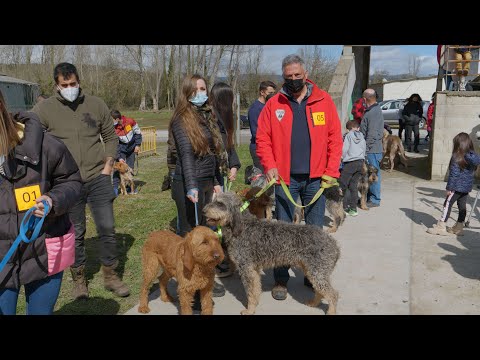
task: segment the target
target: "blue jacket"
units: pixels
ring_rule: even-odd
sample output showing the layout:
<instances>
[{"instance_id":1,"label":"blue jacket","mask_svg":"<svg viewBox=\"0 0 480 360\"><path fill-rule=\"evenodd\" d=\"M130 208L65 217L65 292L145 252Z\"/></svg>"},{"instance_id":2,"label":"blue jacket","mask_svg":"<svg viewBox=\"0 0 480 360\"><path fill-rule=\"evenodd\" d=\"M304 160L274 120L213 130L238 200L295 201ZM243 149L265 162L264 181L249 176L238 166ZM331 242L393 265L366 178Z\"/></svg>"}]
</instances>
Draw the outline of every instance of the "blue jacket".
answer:
<instances>
[{"instance_id":1,"label":"blue jacket","mask_svg":"<svg viewBox=\"0 0 480 360\"><path fill-rule=\"evenodd\" d=\"M473 186L474 174L477 165L480 165L480 157L476 152L471 151L465 155L465 159L467 162L467 167L462 170L455 162L451 160L449 170L449 175L446 190L459 192L464 193L468 193L472 190Z\"/></svg>"}]
</instances>

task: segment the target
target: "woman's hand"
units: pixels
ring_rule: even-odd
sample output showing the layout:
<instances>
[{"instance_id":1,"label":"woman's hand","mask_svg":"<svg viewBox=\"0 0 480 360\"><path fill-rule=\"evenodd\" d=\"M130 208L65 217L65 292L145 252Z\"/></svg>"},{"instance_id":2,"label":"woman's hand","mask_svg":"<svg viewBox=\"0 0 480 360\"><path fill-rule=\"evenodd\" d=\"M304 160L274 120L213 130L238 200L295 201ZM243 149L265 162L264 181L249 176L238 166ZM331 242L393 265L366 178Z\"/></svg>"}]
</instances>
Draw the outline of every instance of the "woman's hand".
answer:
<instances>
[{"instance_id":1,"label":"woman's hand","mask_svg":"<svg viewBox=\"0 0 480 360\"><path fill-rule=\"evenodd\" d=\"M190 201L194 203L198 202L198 189L196 188L192 188L194 189L190 189L187 193L187 197Z\"/></svg>"},{"instance_id":2,"label":"woman's hand","mask_svg":"<svg viewBox=\"0 0 480 360\"><path fill-rule=\"evenodd\" d=\"M218 194L222 192L222 187L219 185L215 185L214 187L214 191L217 195Z\"/></svg>"},{"instance_id":3,"label":"woman's hand","mask_svg":"<svg viewBox=\"0 0 480 360\"><path fill-rule=\"evenodd\" d=\"M42 201L46 201L48 203L49 207L49 212L51 211L53 203L52 204L52 200L49 196L45 195L43 195L36 199L36 203L35 206L37 209L33 211L34 216L38 217L40 218L44 216L45 213L45 209L44 205Z\"/></svg>"},{"instance_id":4,"label":"woman's hand","mask_svg":"<svg viewBox=\"0 0 480 360\"><path fill-rule=\"evenodd\" d=\"M230 181L235 181L237 172L238 170L238 169L234 167L230 169L230 173L229 178Z\"/></svg>"},{"instance_id":5,"label":"woman's hand","mask_svg":"<svg viewBox=\"0 0 480 360\"><path fill-rule=\"evenodd\" d=\"M447 190L446 193L447 196L451 196L449 195L453 194L453 191Z\"/></svg>"}]
</instances>

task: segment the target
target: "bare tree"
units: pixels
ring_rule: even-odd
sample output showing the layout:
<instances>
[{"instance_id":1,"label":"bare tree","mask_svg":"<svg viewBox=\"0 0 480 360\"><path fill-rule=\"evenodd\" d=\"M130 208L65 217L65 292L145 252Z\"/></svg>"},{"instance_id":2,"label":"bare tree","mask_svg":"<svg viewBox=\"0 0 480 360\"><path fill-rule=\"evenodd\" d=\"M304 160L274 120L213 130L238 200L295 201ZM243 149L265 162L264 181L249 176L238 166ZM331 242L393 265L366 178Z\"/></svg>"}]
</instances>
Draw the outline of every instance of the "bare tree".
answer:
<instances>
[{"instance_id":1,"label":"bare tree","mask_svg":"<svg viewBox=\"0 0 480 360\"><path fill-rule=\"evenodd\" d=\"M421 59L418 55L414 54L410 54L409 56L408 63L408 74L412 76L412 77L416 77L418 76L421 65Z\"/></svg>"},{"instance_id":2,"label":"bare tree","mask_svg":"<svg viewBox=\"0 0 480 360\"><path fill-rule=\"evenodd\" d=\"M383 79L388 77L389 76L389 72L386 70L376 68L378 69L375 69L373 74L370 77L370 83L373 84L380 83L384 80Z\"/></svg>"},{"instance_id":3,"label":"bare tree","mask_svg":"<svg viewBox=\"0 0 480 360\"><path fill-rule=\"evenodd\" d=\"M141 87L141 99L140 104L138 109L141 111L146 111L146 95L145 78L144 55L144 45L137 45L133 46L125 45L125 47L137 66L139 71L139 76Z\"/></svg>"}]
</instances>

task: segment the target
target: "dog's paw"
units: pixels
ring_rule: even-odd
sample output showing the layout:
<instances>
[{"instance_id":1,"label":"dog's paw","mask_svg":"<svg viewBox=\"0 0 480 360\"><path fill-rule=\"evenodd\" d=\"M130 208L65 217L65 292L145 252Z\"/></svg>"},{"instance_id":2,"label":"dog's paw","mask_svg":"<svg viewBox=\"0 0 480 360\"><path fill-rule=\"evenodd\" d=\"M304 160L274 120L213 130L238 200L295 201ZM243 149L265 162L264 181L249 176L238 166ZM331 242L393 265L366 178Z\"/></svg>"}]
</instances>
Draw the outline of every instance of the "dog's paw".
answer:
<instances>
[{"instance_id":1,"label":"dog's paw","mask_svg":"<svg viewBox=\"0 0 480 360\"><path fill-rule=\"evenodd\" d=\"M308 301L304 304L310 307L318 307L320 303L321 302L316 301L314 297L314 299Z\"/></svg>"},{"instance_id":2,"label":"dog's paw","mask_svg":"<svg viewBox=\"0 0 480 360\"><path fill-rule=\"evenodd\" d=\"M150 312L150 310L148 306L147 305L145 306L139 306L138 311L139 313L143 313L146 314Z\"/></svg>"},{"instance_id":3,"label":"dog's paw","mask_svg":"<svg viewBox=\"0 0 480 360\"><path fill-rule=\"evenodd\" d=\"M255 312L251 310L247 309L245 309L241 311L241 315L254 315Z\"/></svg>"},{"instance_id":4,"label":"dog's paw","mask_svg":"<svg viewBox=\"0 0 480 360\"><path fill-rule=\"evenodd\" d=\"M172 296L168 295L164 295L160 296L160 299L164 302L174 302L175 300Z\"/></svg>"},{"instance_id":5,"label":"dog's paw","mask_svg":"<svg viewBox=\"0 0 480 360\"><path fill-rule=\"evenodd\" d=\"M326 232L329 233L334 233L338 230L337 229L336 227L331 227L327 229Z\"/></svg>"},{"instance_id":6,"label":"dog's paw","mask_svg":"<svg viewBox=\"0 0 480 360\"><path fill-rule=\"evenodd\" d=\"M367 207L360 207L362 210L369 211L369 208Z\"/></svg>"}]
</instances>

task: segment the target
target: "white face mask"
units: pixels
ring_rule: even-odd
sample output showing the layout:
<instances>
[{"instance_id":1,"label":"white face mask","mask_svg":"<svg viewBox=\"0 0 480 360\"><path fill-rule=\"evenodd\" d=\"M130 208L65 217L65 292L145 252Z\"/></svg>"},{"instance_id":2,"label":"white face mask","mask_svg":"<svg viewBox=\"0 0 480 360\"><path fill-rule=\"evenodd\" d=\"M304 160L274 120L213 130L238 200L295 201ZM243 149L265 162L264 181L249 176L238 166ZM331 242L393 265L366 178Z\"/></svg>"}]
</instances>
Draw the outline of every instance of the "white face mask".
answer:
<instances>
[{"instance_id":1,"label":"white face mask","mask_svg":"<svg viewBox=\"0 0 480 360\"><path fill-rule=\"evenodd\" d=\"M72 102L76 100L79 94L79 87L69 87L65 88L59 88L60 93L62 96L62 97L71 102Z\"/></svg>"}]
</instances>

